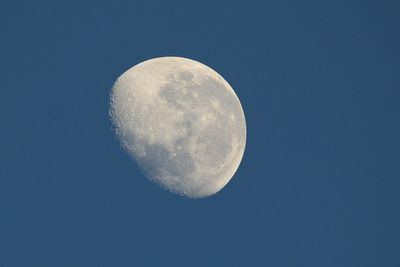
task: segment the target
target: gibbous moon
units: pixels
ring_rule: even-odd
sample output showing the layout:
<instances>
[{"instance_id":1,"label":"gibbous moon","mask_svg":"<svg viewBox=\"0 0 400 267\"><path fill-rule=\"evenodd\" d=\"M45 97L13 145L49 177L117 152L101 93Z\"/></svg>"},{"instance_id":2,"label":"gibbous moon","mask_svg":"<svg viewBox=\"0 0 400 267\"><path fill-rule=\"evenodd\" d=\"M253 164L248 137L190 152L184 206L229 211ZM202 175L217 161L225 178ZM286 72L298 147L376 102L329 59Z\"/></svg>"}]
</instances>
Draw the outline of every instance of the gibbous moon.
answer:
<instances>
[{"instance_id":1,"label":"gibbous moon","mask_svg":"<svg viewBox=\"0 0 400 267\"><path fill-rule=\"evenodd\" d=\"M191 198L207 197L221 190L234 175L241 161L245 149L246 137L246 126L244 114L239 100L231 86L216 72L210 68L196 61L179 57L162 57L145 61L129 69L116 80L111 92L111 100L110 115L118 137L123 147L134 159L145 175L149 179L174 193Z\"/></svg>"}]
</instances>

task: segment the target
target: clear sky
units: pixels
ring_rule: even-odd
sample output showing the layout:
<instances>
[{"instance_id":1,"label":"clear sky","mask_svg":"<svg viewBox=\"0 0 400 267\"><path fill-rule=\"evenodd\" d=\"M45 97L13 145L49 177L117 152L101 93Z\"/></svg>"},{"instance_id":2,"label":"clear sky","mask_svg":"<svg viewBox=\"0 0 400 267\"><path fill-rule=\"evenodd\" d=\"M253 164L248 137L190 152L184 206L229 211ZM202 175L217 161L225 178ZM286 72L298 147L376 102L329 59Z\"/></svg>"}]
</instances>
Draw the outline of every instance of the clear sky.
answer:
<instances>
[{"instance_id":1,"label":"clear sky","mask_svg":"<svg viewBox=\"0 0 400 267\"><path fill-rule=\"evenodd\" d=\"M236 1L19 1L3 0L0 5L0 120L0 267L13 267L238 266L306 267L400 266L400 51L400 5L398 1L328 1L324 0ZM116 78L128 68L146 59L168 55L185 57L197 60L218 71L232 86L241 100L247 121L248 138L245 155L237 174L220 193L207 199L190 200L168 193L146 180L116 141L108 115L110 90Z\"/></svg>"}]
</instances>

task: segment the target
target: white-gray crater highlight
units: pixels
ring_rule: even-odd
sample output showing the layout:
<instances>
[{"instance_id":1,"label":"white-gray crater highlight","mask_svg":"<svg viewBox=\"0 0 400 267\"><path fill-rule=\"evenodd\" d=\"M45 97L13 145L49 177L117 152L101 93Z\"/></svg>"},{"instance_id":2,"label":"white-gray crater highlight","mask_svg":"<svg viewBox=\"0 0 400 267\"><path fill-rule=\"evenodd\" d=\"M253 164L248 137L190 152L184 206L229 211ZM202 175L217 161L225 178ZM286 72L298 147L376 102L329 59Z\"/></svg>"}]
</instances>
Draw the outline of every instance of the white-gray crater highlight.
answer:
<instances>
[{"instance_id":1,"label":"white-gray crater highlight","mask_svg":"<svg viewBox=\"0 0 400 267\"><path fill-rule=\"evenodd\" d=\"M239 100L231 87L218 73L201 63L188 59L176 57L164 57L149 60L139 64L130 69L119 77L112 88L110 114L118 137L122 145L135 160L146 176L151 180L172 192L192 198L205 197L216 193L226 185L235 173L243 156L246 140L246 127L244 114Z\"/></svg>"}]
</instances>

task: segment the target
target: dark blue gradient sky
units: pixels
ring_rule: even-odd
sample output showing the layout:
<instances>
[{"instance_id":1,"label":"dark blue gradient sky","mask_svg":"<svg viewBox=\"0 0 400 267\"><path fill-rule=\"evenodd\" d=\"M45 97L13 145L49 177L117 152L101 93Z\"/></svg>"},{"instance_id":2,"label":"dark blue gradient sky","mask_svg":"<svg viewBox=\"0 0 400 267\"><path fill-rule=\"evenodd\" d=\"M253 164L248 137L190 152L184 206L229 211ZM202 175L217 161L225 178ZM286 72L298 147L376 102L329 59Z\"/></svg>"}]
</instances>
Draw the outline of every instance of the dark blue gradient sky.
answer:
<instances>
[{"instance_id":1,"label":"dark blue gradient sky","mask_svg":"<svg viewBox=\"0 0 400 267\"><path fill-rule=\"evenodd\" d=\"M400 267L400 33L399 1L296 1L292 0L274 1L17 1L5 0L0 3L0 76L1 80L0 183L0 267L205 266L347 267L358 266ZM108 114L108 96L114 80L128 68L146 59L168 55L181 56L198 60L219 72L232 86L241 100L247 118L248 138L244 159L236 175L223 191L207 199L188 200L162 190L145 179L115 140Z\"/></svg>"}]
</instances>

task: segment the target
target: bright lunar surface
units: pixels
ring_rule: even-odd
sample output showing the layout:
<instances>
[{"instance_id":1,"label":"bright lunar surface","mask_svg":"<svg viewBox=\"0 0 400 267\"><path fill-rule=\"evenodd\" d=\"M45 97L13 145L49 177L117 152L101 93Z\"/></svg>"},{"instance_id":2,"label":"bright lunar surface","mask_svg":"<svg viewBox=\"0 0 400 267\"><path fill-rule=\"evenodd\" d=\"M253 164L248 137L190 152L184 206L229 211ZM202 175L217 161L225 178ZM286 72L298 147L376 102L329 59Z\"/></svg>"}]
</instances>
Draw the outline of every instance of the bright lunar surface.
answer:
<instances>
[{"instance_id":1,"label":"bright lunar surface","mask_svg":"<svg viewBox=\"0 0 400 267\"><path fill-rule=\"evenodd\" d=\"M114 84L111 93L111 105L110 114L118 137L122 145L135 160L146 176L151 180L172 192L192 198L206 197L215 193L222 189L234 175L241 161L244 152L246 140L246 126L244 114L238 98L229 84L216 72L210 68L196 61L178 57L162 57L145 61L133 67L121 75Z\"/></svg>"}]
</instances>

